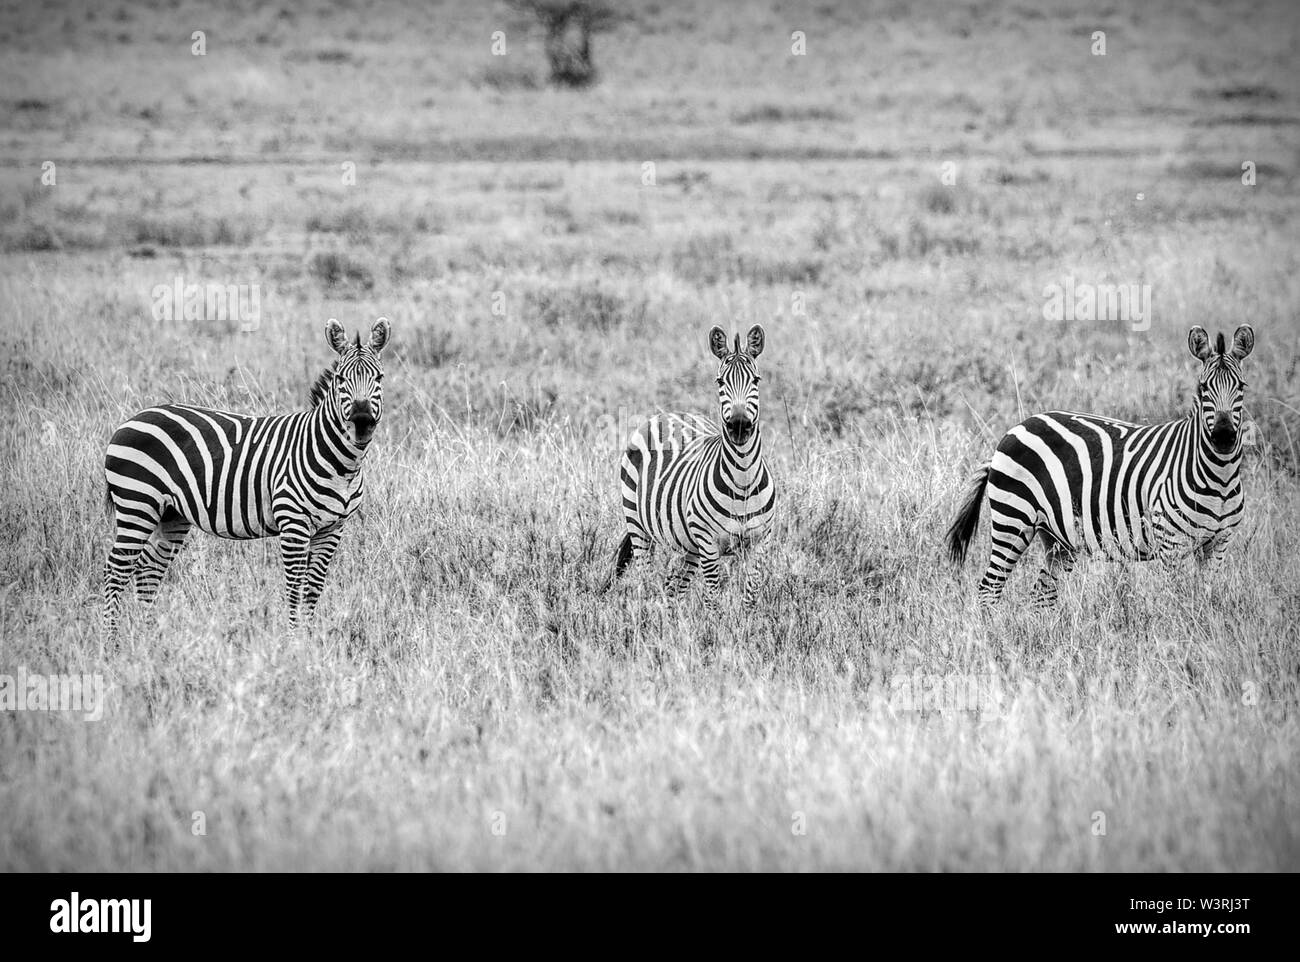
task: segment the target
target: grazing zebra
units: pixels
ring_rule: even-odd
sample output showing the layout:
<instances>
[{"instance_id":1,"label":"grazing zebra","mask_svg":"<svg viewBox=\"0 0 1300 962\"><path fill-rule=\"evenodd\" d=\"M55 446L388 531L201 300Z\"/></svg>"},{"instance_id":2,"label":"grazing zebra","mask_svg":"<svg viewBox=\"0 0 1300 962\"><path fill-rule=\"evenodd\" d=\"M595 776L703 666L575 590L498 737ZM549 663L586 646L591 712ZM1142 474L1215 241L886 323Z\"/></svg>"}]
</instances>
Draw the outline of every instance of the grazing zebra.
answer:
<instances>
[{"instance_id":1,"label":"grazing zebra","mask_svg":"<svg viewBox=\"0 0 1300 962\"><path fill-rule=\"evenodd\" d=\"M345 523L363 496L362 463L381 415L383 370L379 355L390 337L389 320L380 317L364 345L359 334L351 344L341 323L331 318L326 326L327 341L339 357L319 376L311 391L309 411L266 417L251 417L173 403L142 411L115 431L104 456L109 505L114 515L115 537L105 565L103 619L107 634L115 634L119 597L134 575L138 599L151 603L167 568L194 526L218 536L240 540L278 535L291 625L296 626L312 614Z\"/></svg>"},{"instance_id":2,"label":"grazing zebra","mask_svg":"<svg viewBox=\"0 0 1300 962\"><path fill-rule=\"evenodd\" d=\"M721 361L717 379L722 430L708 418L692 415L664 414L656 416L632 435L621 462L620 479L627 532L619 548L613 578L618 578L632 561L647 556L657 543L685 552L684 565L667 580L670 597L686 588L698 567L703 569L709 607L718 606L720 557L727 554L743 554L747 560L743 602L747 609L754 605L758 566L775 499L774 482L762 456L758 381L755 361L764 348L764 328L754 324L743 348L738 333L730 351L724 330L715 325L709 333L709 349Z\"/></svg>"},{"instance_id":3,"label":"grazing zebra","mask_svg":"<svg viewBox=\"0 0 1300 962\"><path fill-rule=\"evenodd\" d=\"M1047 551L1035 588L1034 603L1054 605L1059 575L1069 570L1078 551L1134 560L1158 558L1168 562L1194 553L1198 564L1221 561L1234 528L1241 522L1244 499L1239 473L1242 455L1242 422L1245 388L1240 364L1254 346L1254 329L1244 324L1237 329L1229 348L1222 333L1212 349L1207 332L1197 325L1189 331L1188 348L1202 364L1197 385L1197 406L1187 417L1146 427L1095 415L1055 412L1032 416L1011 429L999 443L991 460L978 469L947 537L950 560L960 564L977 527L982 498L987 488L990 507L992 543L990 561L977 589L981 605L996 604L1013 567L1038 533Z\"/></svg>"}]
</instances>

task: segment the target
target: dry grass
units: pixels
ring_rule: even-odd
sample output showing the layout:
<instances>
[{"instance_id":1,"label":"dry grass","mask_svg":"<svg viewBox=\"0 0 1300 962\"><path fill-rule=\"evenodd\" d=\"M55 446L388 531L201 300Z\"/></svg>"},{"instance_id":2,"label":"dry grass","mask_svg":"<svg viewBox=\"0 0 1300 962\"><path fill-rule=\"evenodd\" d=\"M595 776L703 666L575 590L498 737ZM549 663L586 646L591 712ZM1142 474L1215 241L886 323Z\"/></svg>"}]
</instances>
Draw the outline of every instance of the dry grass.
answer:
<instances>
[{"instance_id":1,"label":"dry grass","mask_svg":"<svg viewBox=\"0 0 1300 962\"><path fill-rule=\"evenodd\" d=\"M82 725L35 712L0 715L0 867L11 869L445 868L1285 870L1300 869L1300 588L1300 349L1295 127L1276 123L1196 124L1232 111L1292 115L1300 97L1269 65L1284 53L1283 9L1219 23L1163 12L1155 33L1114 12L1108 62L1056 69L1094 27L1064 11L918 16L884 4L869 21L830 6L789 28L768 8L739 22L711 4L659 4L598 49L602 84L581 96L533 88L525 66L490 64L491 9L451 17L419 5L284 24L271 8L240 26L185 4L141 32L106 11L79 24L89 51L160 44L209 22L208 61L157 60L174 83L145 82L105 55L60 68L49 23L4 21L7 154L25 163L64 143L57 188L40 188L38 163L2 173L0 397L12 416L0 440L0 671L101 672L110 690L104 720ZM940 540L969 469L1022 413L1059 406L1155 421L1186 410L1194 366L1183 345L1188 325L1229 330L1245 320L1257 329L1248 401L1262 438L1246 459L1248 520L1224 570L1206 581L1149 567L1082 565L1053 614L1024 613L1034 556L987 619L973 606L980 559L956 572L941 561ZM328 356L320 330L330 315L358 327L382 313L394 320L385 416L368 469L368 503L344 541L312 631L288 633L274 545L192 538L151 612L129 603L121 648L105 650L98 633L99 576L108 536L99 464L110 430L135 409L170 397L260 413L297 407ZM709 325L766 324L764 426L781 486L767 589L756 612L710 618L697 597L671 608L657 591L664 562L599 595L619 532L615 466L623 427L656 407L708 411L713 367L703 339ZM150 317L150 291L176 277L262 286L262 323L255 332ZM1154 325L1042 321L1042 287L1067 278L1153 285ZM973 677L1003 694L979 711L902 710L900 679ZM810 57L774 70L757 49L809 30ZM90 160L223 153L241 163L180 165ZM415 40L426 18L446 25L444 57ZM1237 180L1242 155L1269 171L1252 190ZM1004 82L1018 61L1055 83ZM956 187L935 186L948 156L959 162ZM357 186L342 185L339 163L358 159ZM657 161L657 187L641 186L641 161ZM537 162L487 163L503 148Z\"/></svg>"}]
</instances>

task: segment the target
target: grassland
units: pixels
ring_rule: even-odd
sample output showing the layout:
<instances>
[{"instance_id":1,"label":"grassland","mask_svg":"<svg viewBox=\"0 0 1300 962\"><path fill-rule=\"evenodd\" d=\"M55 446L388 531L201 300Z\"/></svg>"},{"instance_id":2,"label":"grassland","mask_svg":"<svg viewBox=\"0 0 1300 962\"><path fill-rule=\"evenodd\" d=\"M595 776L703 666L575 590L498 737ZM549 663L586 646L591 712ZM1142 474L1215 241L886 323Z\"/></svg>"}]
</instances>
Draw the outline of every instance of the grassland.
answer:
<instances>
[{"instance_id":1,"label":"grassland","mask_svg":"<svg viewBox=\"0 0 1300 962\"><path fill-rule=\"evenodd\" d=\"M39 712L0 713L0 869L464 869L1294 870L1300 867L1300 323L1300 89L1291 60L1298 18L1286 3L1199 11L1172 4L1086 15L1059 5L718 5L646 4L596 48L602 82L584 94L547 88L539 48L502 7L417 4L215 13L195 4L1 14L0 395L11 415L0 445L0 672L99 672L109 688L104 720L86 724ZM274 544L191 540L151 611L129 603L121 647L105 648L98 631L100 571L109 533L100 466L110 430L140 406L176 398L261 414L298 407L327 355L322 329L328 316L360 329L382 313L394 321L384 417L367 469L368 503L343 543L312 630L288 632ZM1248 519L1220 573L1085 563L1065 584L1057 612L1026 613L1034 555L991 616L975 611L979 560L953 571L939 545L969 470L1022 414L1071 407L1153 422L1186 411L1195 369L1184 343L1189 325L1227 330L1255 325L1248 404L1260 441L1247 451ZM713 618L697 596L673 607L658 592L666 560L600 595L619 531L616 464L624 429L654 409L710 410L713 372L705 331L765 324L763 427L781 489L764 602ZM177 278L261 287L257 330L152 317L152 290ZM1153 324L1043 320L1043 286L1066 279L1152 285ZM1002 696L978 711L910 710L895 697L900 679L975 676ZM788 56L791 30L808 33L808 56ZM507 58L488 54L493 29L511 37ZM1107 30L1107 56L1088 54L1093 30ZM189 36L205 29L208 55L191 57Z\"/></svg>"}]
</instances>

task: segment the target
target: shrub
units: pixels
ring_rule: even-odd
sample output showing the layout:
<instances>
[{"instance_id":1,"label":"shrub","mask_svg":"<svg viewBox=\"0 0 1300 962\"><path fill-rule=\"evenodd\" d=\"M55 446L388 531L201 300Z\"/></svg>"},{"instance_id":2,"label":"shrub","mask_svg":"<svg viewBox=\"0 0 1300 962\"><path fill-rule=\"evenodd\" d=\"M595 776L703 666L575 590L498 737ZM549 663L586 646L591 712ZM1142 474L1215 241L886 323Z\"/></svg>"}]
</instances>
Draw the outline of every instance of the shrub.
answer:
<instances>
[{"instance_id":1,"label":"shrub","mask_svg":"<svg viewBox=\"0 0 1300 962\"><path fill-rule=\"evenodd\" d=\"M526 300L528 316L537 318L540 323L550 328L569 327L586 330L608 331L628 321L642 322L647 314L647 302L643 299L631 300L599 286L581 286L545 289L529 293Z\"/></svg>"},{"instance_id":2,"label":"shrub","mask_svg":"<svg viewBox=\"0 0 1300 962\"><path fill-rule=\"evenodd\" d=\"M373 274L365 265L341 252L328 251L315 254L308 264L308 273L321 282L323 286L336 292L352 289L358 291L368 291L374 288Z\"/></svg>"},{"instance_id":3,"label":"shrub","mask_svg":"<svg viewBox=\"0 0 1300 962\"><path fill-rule=\"evenodd\" d=\"M541 24L545 32L545 50L549 65L551 82L559 86L582 88L594 83L597 76L591 48L591 34L611 29L619 18L615 8L602 0L512 0L512 5Z\"/></svg>"}]
</instances>

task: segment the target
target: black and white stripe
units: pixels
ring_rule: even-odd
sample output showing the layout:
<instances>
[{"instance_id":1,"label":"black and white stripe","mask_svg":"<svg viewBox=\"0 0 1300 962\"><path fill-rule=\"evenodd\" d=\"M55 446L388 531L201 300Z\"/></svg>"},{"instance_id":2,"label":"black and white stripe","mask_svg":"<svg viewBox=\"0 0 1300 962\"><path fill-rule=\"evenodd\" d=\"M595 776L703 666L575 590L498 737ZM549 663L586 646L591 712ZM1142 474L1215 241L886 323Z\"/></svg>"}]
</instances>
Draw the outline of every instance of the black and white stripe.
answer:
<instances>
[{"instance_id":1,"label":"black and white stripe","mask_svg":"<svg viewBox=\"0 0 1300 962\"><path fill-rule=\"evenodd\" d=\"M1197 386L1197 407L1188 417L1148 427L1088 414L1051 412L1026 419L1002 437L991 460L978 470L947 537L951 560L962 562L977 525L983 496L987 490L990 507L992 542L990 561L977 589L982 605L997 602L1009 575L1037 533L1046 547L1046 561L1035 588L1035 600L1048 605L1056 600L1058 576L1069 569L1077 552L1087 552L1113 558L1174 560L1193 552L1199 562L1220 562L1245 506L1240 476L1245 385L1240 364L1255 345L1251 326L1237 328L1230 348L1221 333L1213 349L1206 331L1197 325L1189 333L1189 350L1203 363Z\"/></svg>"},{"instance_id":2,"label":"black and white stripe","mask_svg":"<svg viewBox=\"0 0 1300 962\"><path fill-rule=\"evenodd\" d=\"M313 612L346 520L356 509L363 495L362 463L382 411L382 352L391 332L387 318L378 319L367 342L348 342L343 326L331 318L326 327L327 341L340 357L319 378L311 393L312 409L284 416L252 417L173 403L144 410L115 430L106 451L105 472L116 531L104 572L104 627L109 634L115 633L120 596L134 576L137 597L149 603L192 527L226 538L247 539L279 535L291 624L298 624Z\"/></svg>"},{"instance_id":3,"label":"black and white stripe","mask_svg":"<svg viewBox=\"0 0 1300 962\"><path fill-rule=\"evenodd\" d=\"M620 547L614 573L616 579L633 560L646 556L657 544L685 553L684 564L667 582L670 596L686 588L698 568L702 569L710 605L716 605L720 586L720 558L731 553L747 556L744 601L747 608L754 604L759 562L775 500L774 481L763 458L757 369L754 361L764 349L764 330L757 324L749 332L743 349L738 334L730 351L724 330L716 326L709 333L710 350L721 361L717 378L721 428L708 418L694 415L664 414L654 417L631 437L621 462L620 479L627 532Z\"/></svg>"}]
</instances>

